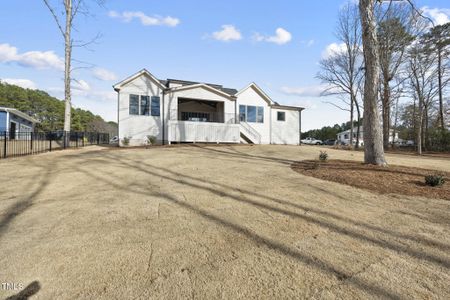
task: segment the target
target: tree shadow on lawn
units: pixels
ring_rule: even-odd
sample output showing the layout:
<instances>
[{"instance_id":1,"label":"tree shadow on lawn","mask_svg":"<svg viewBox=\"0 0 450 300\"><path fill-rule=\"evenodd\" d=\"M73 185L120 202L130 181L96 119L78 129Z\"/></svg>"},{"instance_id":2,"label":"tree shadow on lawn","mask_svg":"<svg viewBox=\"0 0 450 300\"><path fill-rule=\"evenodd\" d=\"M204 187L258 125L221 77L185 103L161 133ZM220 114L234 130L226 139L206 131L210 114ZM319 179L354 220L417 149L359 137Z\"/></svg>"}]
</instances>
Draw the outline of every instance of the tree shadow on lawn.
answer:
<instances>
[{"instance_id":1,"label":"tree shadow on lawn","mask_svg":"<svg viewBox=\"0 0 450 300\"><path fill-rule=\"evenodd\" d=\"M39 281L34 281L31 283L26 287L18 293L15 295L10 296L4 300L28 300L29 298L30 297L36 294L41 288Z\"/></svg>"},{"instance_id":2,"label":"tree shadow on lawn","mask_svg":"<svg viewBox=\"0 0 450 300\"><path fill-rule=\"evenodd\" d=\"M289 201L276 198L256 192L249 192L223 183L210 180L201 179L185 174L183 174L167 169L148 164L142 161L135 161L131 160L134 164L127 163L120 159L111 157L112 159L117 160L121 163L145 173L179 183L188 185L195 188L202 189L220 196L224 196L232 198L236 196L226 192L220 191L214 188L202 185L201 184L208 184L232 191L237 190L246 197L256 197L268 200L282 205L286 205L295 208L300 209L306 212L312 212L325 217L331 218L357 226L365 228L395 237L409 240L438 248L444 251L450 251L450 245L445 244L435 240L394 232L374 225L344 217L334 213L306 206L301 204L297 201L293 203ZM267 209L278 209L277 207L267 206L264 204L247 198L243 198L247 201L254 205L260 206ZM326 189L310 185L314 189L316 189L320 192L331 193ZM157 170L170 174L164 175L153 172L150 170ZM198 183L190 183L183 179L188 179ZM285 211L284 213L290 214L292 211ZM303 214L301 217L305 217Z\"/></svg>"},{"instance_id":3,"label":"tree shadow on lawn","mask_svg":"<svg viewBox=\"0 0 450 300\"><path fill-rule=\"evenodd\" d=\"M18 199L14 204L7 208L5 212L0 216L0 240L4 234L5 234L11 223L18 216L22 214L33 205L33 201L39 196L48 185L51 181L52 177L52 169L56 169L56 163L53 159L50 163L44 166L40 166L43 168L43 172L40 177L40 180L36 189L28 195Z\"/></svg>"},{"instance_id":4,"label":"tree shadow on lawn","mask_svg":"<svg viewBox=\"0 0 450 300\"><path fill-rule=\"evenodd\" d=\"M124 167L135 169L148 175L174 182L225 197L231 200L288 216L301 219L342 235L345 235L360 241L405 254L420 260L424 260L450 269L450 262L444 258L426 252L412 249L407 245L402 244L402 241L395 243L377 238L371 237L364 233L357 232L351 229L346 225L342 226L329 221L266 204L241 195L237 196L231 192L219 191L203 184L215 185L231 190L235 188L219 183L197 178L138 161L127 162L115 155L107 154L108 157ZM352 276L354 275L339 269L329 263L307 256L299 251L281 243L264 237L238 224L233 223L208 211L180 200L170 194L152 191L148 186L141 186L141 190L131 189L128 185L118 183L108 179L114 176L110 173L101 176L87 169L77 167L79 171L99 181L103 181L120 190L124 190L141 195L162 197L166 200L197 214L211 221L245 236L256 243L264 245L282 254L295 258L300 262L314 267L327 273L332 274L341 280L345 279L353 285L363 290L368 290L378 295L386 297L399 297L393 293L364 282ZM422 239L394 232L361 222L357 222L331 213L315 210L319 214L329 216L337 220L349 223L355 226L364 227L370 230L375 231L398 237L447 249L449 246L432 240ZM254 193L242 191L243 194L266 199L276 203L311 211L315 211L314 209ZM166 172L168 176L160 173ZM120 178L116 180L120 182Z\"/></svg>"}]
</instances>

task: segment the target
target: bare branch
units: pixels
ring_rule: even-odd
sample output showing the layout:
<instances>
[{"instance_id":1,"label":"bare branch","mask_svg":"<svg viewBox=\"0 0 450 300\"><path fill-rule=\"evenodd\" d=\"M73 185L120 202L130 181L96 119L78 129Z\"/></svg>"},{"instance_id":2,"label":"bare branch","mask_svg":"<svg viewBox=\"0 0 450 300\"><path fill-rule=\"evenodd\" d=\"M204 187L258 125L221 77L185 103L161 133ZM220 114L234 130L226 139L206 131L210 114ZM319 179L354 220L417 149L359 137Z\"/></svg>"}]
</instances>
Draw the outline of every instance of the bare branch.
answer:
<instances>
[{"instance_id":1,"label":"bare branch","mask_svg":"<svg viewBox=\"0 0 450 300\"><path fill-rule=\"evenodd\" d=\"M51 5L49 4L48 0L43 0L43 1L50 11L63 37L65 36L65 33L55 12Z\"/></svg>"}]
</instances>

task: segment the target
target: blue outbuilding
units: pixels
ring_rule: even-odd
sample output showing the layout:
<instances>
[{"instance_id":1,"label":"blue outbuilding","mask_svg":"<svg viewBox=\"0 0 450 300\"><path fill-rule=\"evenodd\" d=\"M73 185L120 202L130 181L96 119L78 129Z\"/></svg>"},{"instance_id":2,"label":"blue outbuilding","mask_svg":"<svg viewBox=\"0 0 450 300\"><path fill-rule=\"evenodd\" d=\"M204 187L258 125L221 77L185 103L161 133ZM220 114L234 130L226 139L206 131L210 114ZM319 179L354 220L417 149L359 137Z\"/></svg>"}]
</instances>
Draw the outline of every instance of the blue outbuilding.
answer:
<instances>
[{"instance_id":1,"label":"blue outbuilding","mask_svg":"<svg viewBox=\"0 0 450 300\"><path fill-rule=\"evenodd\" d=\"M22 133L26 133L33 132L35 124L39 123L37 120L22 112L16 109L12 108L0 107L0 133L7 132L10 139L14 139Z\"/></svg>"}]
</instances>

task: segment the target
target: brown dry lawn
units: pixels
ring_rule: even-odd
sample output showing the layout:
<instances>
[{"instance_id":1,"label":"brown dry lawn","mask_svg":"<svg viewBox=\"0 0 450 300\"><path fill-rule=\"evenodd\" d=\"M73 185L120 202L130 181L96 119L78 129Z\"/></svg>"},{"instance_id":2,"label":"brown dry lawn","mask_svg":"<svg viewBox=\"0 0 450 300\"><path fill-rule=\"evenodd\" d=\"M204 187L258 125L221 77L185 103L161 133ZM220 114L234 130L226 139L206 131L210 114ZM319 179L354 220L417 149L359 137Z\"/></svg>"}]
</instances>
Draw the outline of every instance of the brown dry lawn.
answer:
<instances>
[{"instance_id":1,"label":"brown dry lawn","mask_svg":"<svg viewBox=\"0 0 450 300\"><path fill-rule=\"evenodd\" d=\"M18 294L33 294L32 299L171 299L184 298L206 299L345 298L422 298L449 299L450 293L450 200L392 194L380 194L299 174L289 167L296 161L316 158L321 147L295 146L234 146L202 147L192 146L145 149L111 150L93 146L82 150L70 150L0 161L0 282L22 283L28 289L20 291L0 290L0 298ZM419 158L412 155L387 155L390 164L444 171L450 170L450 159L433 157ZM329 149L330 159L361 160L363 153Z\"/></svg>"}]
</instances>

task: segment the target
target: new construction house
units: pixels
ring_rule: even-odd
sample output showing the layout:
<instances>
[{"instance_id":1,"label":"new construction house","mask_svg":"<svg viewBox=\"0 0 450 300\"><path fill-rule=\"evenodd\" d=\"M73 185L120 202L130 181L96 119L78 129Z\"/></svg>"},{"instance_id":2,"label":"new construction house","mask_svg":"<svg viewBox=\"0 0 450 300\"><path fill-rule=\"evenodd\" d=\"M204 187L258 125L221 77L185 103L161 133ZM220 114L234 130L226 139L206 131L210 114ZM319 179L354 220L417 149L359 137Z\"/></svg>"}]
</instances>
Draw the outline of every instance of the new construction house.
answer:
<instances>
[{"instance_id":1,"label":"new construction house","mask_svg":"<svg viewBox=\"0 0 450 300\"><path fill-rule=\"evenodd\" d=\"M144 69L112 86L118 94L118 131L120 144L139 145L144 144L149 136L154 136L159 143L187 142L218 143L290 144L295 145L300 145L301 117L302 107L281 105L274 101L259 87L254 82L239 91L219 85L172 79L162 80L158 79L149 72Z\"/></svg>"}]
</instances>

